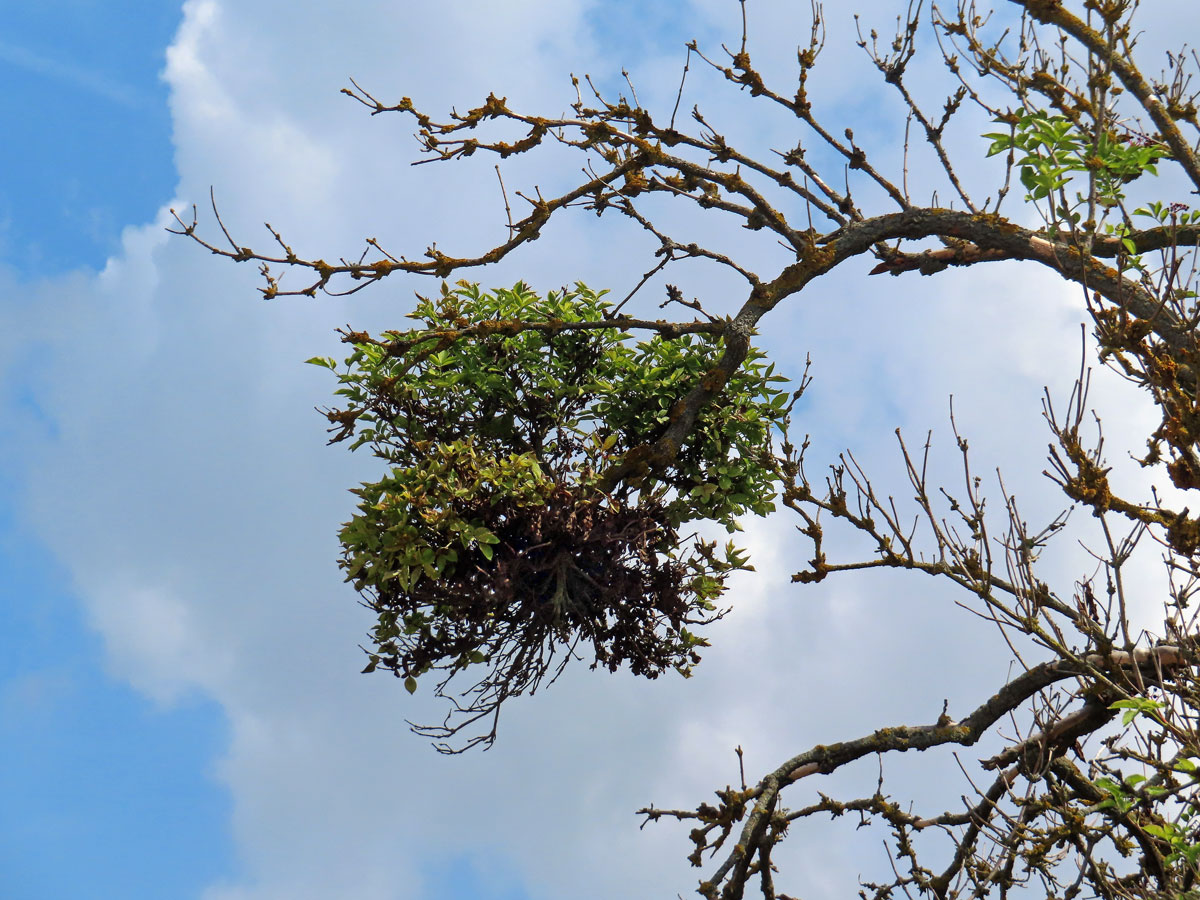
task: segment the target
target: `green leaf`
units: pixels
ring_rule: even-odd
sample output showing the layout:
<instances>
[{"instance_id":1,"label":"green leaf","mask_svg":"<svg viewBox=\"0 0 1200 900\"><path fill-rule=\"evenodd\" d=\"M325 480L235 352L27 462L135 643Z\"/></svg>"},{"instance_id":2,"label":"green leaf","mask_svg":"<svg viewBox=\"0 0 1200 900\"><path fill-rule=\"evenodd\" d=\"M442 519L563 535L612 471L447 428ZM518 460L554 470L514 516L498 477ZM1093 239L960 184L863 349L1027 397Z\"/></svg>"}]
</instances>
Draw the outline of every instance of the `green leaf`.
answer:
<instances>
[{"instance_id":1,"label":"green leaf","mask_svg":"<svg viewBox=\"0 0 1200 900\"><path fill-rule=\"evenodd\" d=\"M411 694L415 693L417 686L417 681L413 676L409 675L404 680L404 686L407 692Z\"/></svg>"},{"instance_id":2,"label":"green leaf","mask_svg":"<svg viewBox=\"0 0 1200 900\"><path fill-rule=\"evenodd\" d=\"M1108 708L1112 710L1125 710L1122 719L1123 726L1127 726L1139 715L1152 715L1158 710L1164 707L1164 703L1146 698L1131 698L1113 702Z\"/></svg>"}]
</instances>

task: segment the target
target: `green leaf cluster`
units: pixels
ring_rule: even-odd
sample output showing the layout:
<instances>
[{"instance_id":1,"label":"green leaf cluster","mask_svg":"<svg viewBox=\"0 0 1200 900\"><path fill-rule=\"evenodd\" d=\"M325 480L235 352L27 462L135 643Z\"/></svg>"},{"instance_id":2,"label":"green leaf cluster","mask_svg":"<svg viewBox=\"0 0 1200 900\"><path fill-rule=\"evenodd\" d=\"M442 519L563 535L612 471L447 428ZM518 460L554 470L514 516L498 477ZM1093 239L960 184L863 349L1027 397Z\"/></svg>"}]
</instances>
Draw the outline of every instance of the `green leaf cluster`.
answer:
<instances>
[{"instance_id":1,"label":"green leaf cluster","mask_svg":"<svg viewBox=\"0 0 1200 900\"><path fill-rule=\"evenodd\" d=\"M1165 706L1162 702L1143 697L1134 697L1127 699L1120 700L1110 704L1109 709L1116 710L1123 710L1122 717L1122 725L1127 726L1139 716L1145 716L1154 721L1159 721L1158 711Z\"/></svg>"},{"instance_id":2,"label":"green leaf cluster","mask_svg":"<svg viewBox=\"0 0 1200 900\"><path fill-rule=\"evenodd\" d=\"M688 675L706 641L688 628L712 621L730 572L750 567L742 551L682 534L687 525L708 521L737 531L739 515L772 512L780 478L772 438L787 418L790 395L776 386L785 380L754 349L717 399L701 410L694 429L671 466L641 471L607 487L603 474L631 452L658 439L678 412L681 398L711 373L723 349L721 336L704 333L634 339L618 318L606 319L610 304L584 284L540 297L523 284L488 292L463 281L419 302L412 316L422 327L379 335L349 334L352 351L340 368L332 359L309 360L338 374L341 407L326 412L337 440L351 440L351 448L368 447L389 465L384 477L358 487L359 509L340 534L346 575L378 615L368 667L390 669L415 691L417 678L431 670L443 671L439 692L456 673L475 665L484 672L461 713L492 713L505 697L533 690L582 646L590 646L596 664L654 677L669 667Z\"/></svg>"},{"instance_id":3,"label":"green leaf cluster","mask_svg":"<svg viewBox=\"0 0 1200 900\"><path fill-rule=\"evenodd\" d=\"M1161 824L1152 823L1142 826L1147 833L1165 842L1170 850L1164 857L1165 864L1183 866L1194 873L1200 868L1200 844L1197 840L1196 824L1197 810L1193 805L1185 804L1179 808L1174 820L1164 819ZM1173 768L1176 773L1185 776L1193 782L1200 780L1200 769L1195 758L1181 757L1174 761ZM1150 796L1162 797L1165 790L1158 790Z\"/></svg>"},{"instance_id":4,"label":"green leaf cluster","mask_svg":"<svg viewBox=\"0 0 1200 900\"><path fill-rule=\"evenodd\" d=\"M1157 175L1156 162L1170 156L1166 146L1110 131L1101 132L1093 139L1068 118L1041 109L997 118L996 122L1010 125L1010 131L983 134L991 143L987 152L988 157L1012 151L1028 201L1047 201L1049 208L1048 223L1055 227L1062 218L1076 225L1082 217L1079 207L1088 200L1085 194L1076 192L1074 201L1063 206L1058 197L1077 175L1091 173L1095 176L1096 200L1103 208L1115 207L1125 199L1124 186L1145 174Z\"/></svg>"},{"instance_id":5,"label":"green leaf cluster","mask_svg":"<svg viewBox=\"0 0 1200 900\"><path fill-rule=\"evenodd\" d=\"M470 437L482 453L527 453L557 468L552 477L567 475L594 483L599 472L624 453L653 439L667 427L677 401L712 369L720 355L722 339L705 333L634 342L616 319L608 329L569 330L571 324L601 321L610 305L585 285L539 297L520 282L509 290L482 292L477 285L461 282L454 289L444 284L440 298L423 298L410 317L422 321L426 329L384 333L385 342L357 342L339 378L346 407L338 421L354 417L354 450L368 443L376 454L403 468L418 464L430 442ZM729 382L720 401L705 408L670 472L651 473L635 486L646 491L667 486L688 492L671 503L678 522L705 517L735 530L737 517L747 512L763 515L773 510L775 474L770 431L782 427L790 395L776 386L786 381L754 348ZM565 443L579 442L583 459L562 452ZM526 323L545 323L550 332L521 328ZM309 362L337 369L332 360L314 359ZM467 338L452 335L471 328L478 333ZM399 353L385 344L405 346Z\"/></svg>"}]
</instances>

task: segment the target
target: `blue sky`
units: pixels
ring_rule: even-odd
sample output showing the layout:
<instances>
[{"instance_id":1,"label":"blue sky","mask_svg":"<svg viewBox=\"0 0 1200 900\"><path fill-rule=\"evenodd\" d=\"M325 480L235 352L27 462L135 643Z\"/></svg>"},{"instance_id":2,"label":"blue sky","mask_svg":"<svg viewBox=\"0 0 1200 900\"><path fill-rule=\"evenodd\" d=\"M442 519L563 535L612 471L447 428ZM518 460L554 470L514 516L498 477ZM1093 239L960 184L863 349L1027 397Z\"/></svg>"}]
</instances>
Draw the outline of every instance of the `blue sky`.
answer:
<instances>
[{"instance_id":1,"label":"blue sky","mask_svg":"<svg viewBox=\"0 0 1200 900\"><path fill-rule=\"evenodd\" d=\"M101 638L90 627L61 562L20 521L22 482L8 466L0 485L0 772L0 895L20 900L61 897L136 898L195 896L203 885L232 871L234 860L227 824L230 804L226 790L211 777L212 764L228 742L220 707L196 695L167 709L106 672ZM0 163L0 265L11 268L18 284L79 269L98 271L118 248L122 227L151 219L175 185L166 85L159 78L166 48L181 18L178 4L140 0L51 4L5 2L0 7L6 25L0 38L0 115L6 123ZM18 377L6 382L4 402L36 412L33 390ZM11 292L1 303L23 302Z\"/></svg>"},{"instance_id":2,"label":"blue sky","mask_svg":"<svg viewBox=\"0 0 1200 900\"><path fill-rule=\"evenodd\" d=\"M0 147L0 165L8 175L0 186L0 259L27 277L64 272L82 265L98 269L118 247L121 227L150 218L175 185L166 85L157 77L164 64L164 51L180 20L179 4L152 0L73 0L57 3L9 3L1 4L5 26L0 39L0 65L5 87L0 100L6 135Z\"/></svg>"},{"instance_id":3,"label":"blue sky","mask_svg":"<svg viewBox=\"0 0 1200 900\"><path fill-rule=\"evenodd\" d=\"M327 403L331 384L303 358L339 354L334 327L394 327L422 280L381 285L350 300L258 302L256 276L164 235L168 206L204 205L211 184L236 235L258 242L266 218L311 256L356 255L364 233L413 256L433 237L450 250L487 247L503 229L491 163L411 169L410 123L367 117L337 93L350 75L388 97L410 94L435 110L472 105L493 89L536 111L569 103L568 72L594 71L608 85L629 67L647 104L673 103L685 39L737 40L737 3L720 0L659 4L649 24L641 2L475 1L398 10L393 0L353 0L335 17L325 5L268 0L157 2L70 0L49 4L0 0L0 109L6 129L0 152L0 438L0 897L243 900L541 900L557 896L685 895L694 883L685 829L637 828L639 805L693 805L733 777L731 747L746 745L748 769L761 769L815 741L851 736L898 715L926 716L910 688L940 678L896 633L932 636L939 660L968 674L933 691L965 705L1007 670L1007 657L977 650L975 620L949 621L937 593L891 594L867 576L790 594L791 522L751 523L747 537L762 575L744 584L695 680L645 682L572 670L550 691L507 712L500 743L489 753L445 760L408 732L404 718L433 719L438 708L358 669L365 618L335 570L335 529L352 507L346 488L372 473L370 462L324 446L324 424L311 408ZM762 338L788 372L811 350L817 378L809 398L822 453L856 445L863 463L895 468L893 428L944 429L948 392L979 453L1029 465L1025 485L1037 485L1045 439L1038 413L1042 386L1070 383L1080 320L1077 297L1034 275L1015 293L1008 275L992 270L975 278L865 285L850 271L776 317ZM526 279L542 290L580 279L622 295L653 262L637 230L569 218L516 260L478 277L495 285ZM860 117L859 136L894 144L875 78L854 57L852 20L831 8L826 109ZM800 890L809 898L844 896L865 864L854 834L816 834L780 852L804 871L829 872ZM750 6L756 63L788 79L806 5L767 0ZM786 126L748 116L743 96L693 68L684 107L701 101L711 120L781 146L792 141ZM732 305L725 275L683 267L672 278L688 293ZM664 220L689 239L726 234L686 216ZM903 2L873 0L859 4L885 30ZM517 162L505 173L511 187L557 176ZM754 262L775 258L736 230L739 252ZM795 685L828 684L834 671L843 690L797 691Z\"/></svg>"}]
</instances>

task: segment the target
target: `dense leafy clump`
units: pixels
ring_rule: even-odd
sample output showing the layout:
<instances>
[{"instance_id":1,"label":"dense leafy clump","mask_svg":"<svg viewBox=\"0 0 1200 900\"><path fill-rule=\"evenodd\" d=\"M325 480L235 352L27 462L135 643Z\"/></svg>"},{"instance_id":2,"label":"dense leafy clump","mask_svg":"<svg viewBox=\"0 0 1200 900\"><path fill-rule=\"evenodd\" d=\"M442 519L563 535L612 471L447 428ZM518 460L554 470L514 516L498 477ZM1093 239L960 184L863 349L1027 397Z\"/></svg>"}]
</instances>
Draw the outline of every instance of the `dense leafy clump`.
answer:
<instances>
[{"instance_id":1,"label":"dense leafy clump","mask_svg":"<svg viewBox=\"0 0 1200 900\"><path fill-rule=\"evenodd\" d=\"M441 671L440 694L455 675L473 666L483 676L455 700L455 708L442 726L420 729L443 739L484 717L492 723L467 744L495 739L495 716L503 699L534 690L586 648L595 665L654 678L670 668L688 675L706 641L689 629L713 621L729 572L749 566L732 542L721 550L689 527L706 520L736 531L738 515L772 511L778 477L771 437L786 415L789 396L773 386L782 380L753 350L718 402L707 405L673 465L607 486L603 474L625 454L654 440L665 429L678 402L714 366L722 344L718 334L686 334L635 342L617 318L602 327L578 327L578 323L603 323L610 304L583 285L539 298L523 285L486 293L465 282L419 304L413 315L425 327L411 331L345 335L353 350L341 370L332 359L311 360L339 372L343 408L326 411L337 441L353 438L352 448L368 446L390 465L385 477L358 487L359 511L341 532L345 574L378 615L367 670L383 667L402 677L411 692L425 672Z\"/></svg>"},{"instance_id":2,"label":"dense leafy clump","mask_svg":"<svg viewBox=\"0 0 1200 900\"><path fill-rule=\"evenodd\" d=\"M1087 211L1090 196L1087 192L1073 191L1074 199L1070 201L1066 190L1079 175L1087 178L1097 204L1106 209L1119 207L1125 199L1126 185L1146 175L1157 175L1157 162L1170 158L1169 149L1157 142L1133 133L1121 134L1111 130L1098 131L1090 137L1080 129L1077 121L1042 110L1032 110L1021 114L1007 113L994 121L1009 126L1009 132L996 132L982 135L992 141L987 153L989 157L1002 153L1023 154L1014 160L1022 184L1027 190L1026 199L1035 203L1053 229L1064 225L1079 226Z\"/></svg>"}]
</instances>

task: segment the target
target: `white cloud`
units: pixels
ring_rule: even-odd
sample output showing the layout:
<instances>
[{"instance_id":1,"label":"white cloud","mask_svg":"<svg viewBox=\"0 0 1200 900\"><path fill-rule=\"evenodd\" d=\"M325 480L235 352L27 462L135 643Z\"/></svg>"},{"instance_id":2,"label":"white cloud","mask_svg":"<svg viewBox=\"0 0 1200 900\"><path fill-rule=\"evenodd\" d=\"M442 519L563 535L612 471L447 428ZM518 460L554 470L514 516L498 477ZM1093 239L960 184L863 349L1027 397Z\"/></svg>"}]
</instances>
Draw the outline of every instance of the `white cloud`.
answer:
<instances>
[{"instance_id":1,"label":"white cloud","mask_svg":"<svg viewBox=\"0 0 1200 900\"><path fill-rule=\"evenodd\" d=\"M446 759L409 734L402 719L432 720L439 709L384 677L357 675L367 616L335 572L335 528L353 508L345 489L374 470L370 460L324 446L323 423L310 407L327 402L330 380L300 360L339 352L334 326L394 326L422 281L380 285L349 300L257 302L254 271L215 260L187 241L164 237L166 217L125 233L122 251L95 280L76 276L38 286L41 303L20 313L22 332L41 341L39 400L59 427L55 438L26 421L32 517L72 572L116 672L161 701L197 689L222 703L233 735L219 773L231 789L244 878L209 889L208 900L427 897L428 862L476 852L507 860L534 897L668 896L689 890L700 873L686 867L687 829L662 822L638 833L635 807L694 804L737 776L733 745L745 747L750 778L806 746L854 736L885 724L935 719L945 696L960 715L1006 676L1007 656L986 626L952 606L957 596L931 581L872 575L799 590L787 580L807 559L788 518L754 526L748 536L763 577L742 579L695 680L646 682L579 671L505 713L499 745L489 753ZM261 244L267 217L304 253L356 255L367 234L412 256L432 237L466 250L488 246L503 229L491 162L413 169L412 122L369 116L336 93L350 74L389 100L410 92L434 110L472 105L493 89L535 109L561 109L571 100L566 72L640 66L653 76L647 91L673 100L677 58L629 60L590 37L585 3L458 3L450 10L359 0L335 16L323 5L191 0L167 64L180 180L176 207L205 201L211 183L238 242ZM934 427L939 474L955 478L946 402L950 392L982 475L1004 461L1009 485L1037 507L1045 435L1037 403L1043 382L1059 391L1074 372L1080 315L1075 295L1048 280L999 267L953 279L864 279L857 268L788 302L770 322L762 339L781 354L812 349L817 379L796 427L833 435L813 447L814 472L849 440L900 500L907 497L891 431L901 423L913 447ZM579 278L623 292L651 265L641 234L576 218L562 224L517 260L477 276L490 285L525 278L544 288ZM788 850L807 896L841 896L865 863L820 828L793 837ZM833 96L869 91L858 58L831 46L825 65ZM745 125L744 97L696 74L693 89L714 112ZM721 275L681 268L675 280L698 297L742 289ZM676 217L677 227L737 239L748 259L769 258L740 232ZM563 177L516 163L510 188ZM761 27L765 58L793 36ZM834 781L874 786L871 766ZM789 124L764 125L763 141L776 141ZM704 14L727 21L728 7L708 3ZM755 12L766 23L779 4Z\"/></svg>"}]
</instances>

